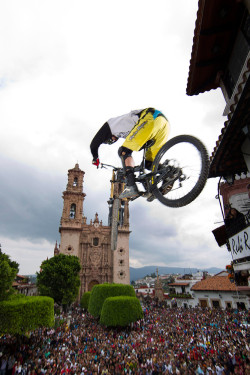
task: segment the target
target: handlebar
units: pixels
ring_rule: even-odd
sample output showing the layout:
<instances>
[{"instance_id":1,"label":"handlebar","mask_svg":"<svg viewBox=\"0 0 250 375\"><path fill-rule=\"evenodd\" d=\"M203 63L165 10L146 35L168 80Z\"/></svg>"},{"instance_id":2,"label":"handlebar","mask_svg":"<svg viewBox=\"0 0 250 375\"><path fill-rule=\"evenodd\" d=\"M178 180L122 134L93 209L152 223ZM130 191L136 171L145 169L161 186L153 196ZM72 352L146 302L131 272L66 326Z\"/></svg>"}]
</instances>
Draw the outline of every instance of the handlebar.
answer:
<instances>
[{"instance_id":1,"label":"handlebar","mask_svg":"<svg viewBox=\"0 0 250 375\"><path fill-rule=\"evenodd\" d=\"M115 170L116 171L122 168L115 167L115 166L103 163L100 163L101 168L103 168L107 169L107 167L109 167Z\"/></svg>"}]
</instances>

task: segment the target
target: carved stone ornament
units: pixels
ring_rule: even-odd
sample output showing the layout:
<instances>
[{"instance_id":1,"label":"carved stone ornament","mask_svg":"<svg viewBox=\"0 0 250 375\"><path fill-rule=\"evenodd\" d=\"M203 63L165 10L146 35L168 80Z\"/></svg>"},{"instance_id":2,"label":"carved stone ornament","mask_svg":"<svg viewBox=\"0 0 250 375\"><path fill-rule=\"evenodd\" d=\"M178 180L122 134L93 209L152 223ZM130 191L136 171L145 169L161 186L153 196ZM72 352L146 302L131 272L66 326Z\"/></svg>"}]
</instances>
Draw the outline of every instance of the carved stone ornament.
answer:
<instances>
[{"instance_id":1,"label":"carved stone ornament","mask_svg":"<svg viewBox=\"0 0 250 375\"><path fill-rule=\"evenodd\" d=\"M101 255L102 255L100 251L101 250L96 249L92 249L94 250L91 250L89 257L90 261L93 266L98 266L100 263L101 259Z\"/></svg>"}]
</instances>

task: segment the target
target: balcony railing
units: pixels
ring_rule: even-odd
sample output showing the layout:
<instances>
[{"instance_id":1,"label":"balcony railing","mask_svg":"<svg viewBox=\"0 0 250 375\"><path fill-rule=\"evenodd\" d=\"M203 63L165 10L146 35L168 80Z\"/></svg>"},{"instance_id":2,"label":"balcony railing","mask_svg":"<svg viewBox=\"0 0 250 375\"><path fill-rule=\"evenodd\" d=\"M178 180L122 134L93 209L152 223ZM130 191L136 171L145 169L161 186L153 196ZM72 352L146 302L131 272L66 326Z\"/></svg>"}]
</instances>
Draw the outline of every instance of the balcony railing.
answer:
<instances>
[{"instance_id":1,"label":"balcony railing","mask_svg":"<svg viewBox=\"0 0 250 375\"><path fill-rule=\"evenodd\" d=\"M227 244L229 239L246 228L250 227L250 210L246 215L240 214L240 216L232 219L225 219L225 224L224 224L217 228L212 231L215 238L219 246L221 246Z\"/></svg>"},{"instance_id":2,"label":"balcony railing","mask_svg":"<svg viewBox=\"0 0 250 375\"><path fill-rule=\"evenodd\" d=\"M235 235L246 228L250 226L250 211L245 215L241 214L240 216L232 219L225 220L225 225L227 238L229 238Z\"/></svg>"}]
</instances>

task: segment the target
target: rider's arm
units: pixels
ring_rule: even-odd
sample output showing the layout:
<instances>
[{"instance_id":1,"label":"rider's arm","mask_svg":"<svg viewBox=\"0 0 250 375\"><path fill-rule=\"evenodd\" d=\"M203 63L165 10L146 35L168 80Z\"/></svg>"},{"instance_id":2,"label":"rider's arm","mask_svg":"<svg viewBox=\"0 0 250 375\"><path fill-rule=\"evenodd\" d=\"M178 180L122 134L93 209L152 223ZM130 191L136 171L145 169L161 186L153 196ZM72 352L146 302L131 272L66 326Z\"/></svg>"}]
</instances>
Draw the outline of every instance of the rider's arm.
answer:
<instances>
[{"instance_id":1,"label":"rider's arm","mask_svg":"<svg viewBox=\"0 0 250 375\"><path fill-rule=\"evenodd\" d=\"M107 122L99 129L99 130L94 137L90 145L91 152L93 156L94 160L98 158L98 150L99 146L107 140L112 137L112 134L109 126Z\"/></svg>"}]
</instances>

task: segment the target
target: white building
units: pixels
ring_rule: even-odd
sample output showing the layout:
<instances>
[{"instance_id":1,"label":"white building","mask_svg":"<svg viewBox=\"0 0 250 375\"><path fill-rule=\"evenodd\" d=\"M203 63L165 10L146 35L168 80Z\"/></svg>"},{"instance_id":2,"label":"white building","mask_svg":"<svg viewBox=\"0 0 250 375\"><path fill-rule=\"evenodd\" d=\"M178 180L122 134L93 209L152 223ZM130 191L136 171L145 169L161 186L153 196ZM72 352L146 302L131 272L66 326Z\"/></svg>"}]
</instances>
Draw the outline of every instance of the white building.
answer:
<instances>
[{"instance_id":1,"label":"white building","mask_svg":"<svg viewBox=\"0 0 250 375\"><path fill-rule=\"evenodd\" d=\"M169 307L173 305L173 303L179 307L197 307L195 306L214 308L220 308L224 309L229 308L242 308L249 309L250 305L250 299L248 295L242 293L235 283L230 281L228 277L228 274L225 270L215 275L199 281L191 280L176 280L176 282L169 285L176 294L176 297L168 302Z\"/></svg>"},{"instance_id":2,"label":"white building","mask_svg":"<svg viewBox=\"0 0 250 375\"><path fill-rule=\"evenodd\" d=\"M223 309L228 308L244 308L249 309L250 305L250 299L248 295L240 293L238 288L235 283L230 281L228 277L228 273L225 271L223 271L212 277L202 280L194 285L192 286L191 290L195 305L197 306L214 308L218 307Z\"/></svg>"},{"instance_id":3,"label":"white building","mask_svg":"<svg viewBox=\"0 0 250 375\"><path fill-rule=\"evenodd\" d=\"M139 293L145 296L148 295L153 295L154 291L154 287L151 287L146 285L142 285L138 287L135 287L135 292L138 293Z\"/></svg>"}]
</instances>

